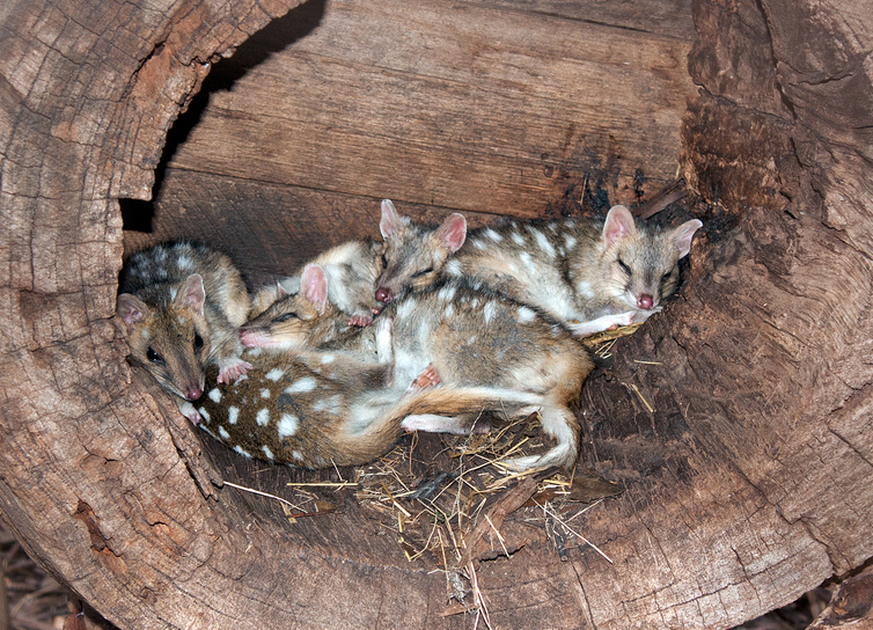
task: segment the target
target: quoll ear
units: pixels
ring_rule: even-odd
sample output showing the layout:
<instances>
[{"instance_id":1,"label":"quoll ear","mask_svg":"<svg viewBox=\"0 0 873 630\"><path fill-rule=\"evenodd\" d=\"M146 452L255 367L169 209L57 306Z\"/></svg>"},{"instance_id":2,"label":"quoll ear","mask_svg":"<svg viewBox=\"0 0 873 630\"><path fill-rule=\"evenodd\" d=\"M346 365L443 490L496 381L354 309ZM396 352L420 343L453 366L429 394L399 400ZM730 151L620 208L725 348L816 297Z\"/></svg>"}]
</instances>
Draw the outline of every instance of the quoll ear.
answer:
<instances>
[{"instance_id":1,"label":"quoll ear","mask_svg":"<svg viewBox=\"0 0 873 630\"><path fill-rule=\"evenodd\" d=\"M670 240L679 252L679 259L685 256L689 253L693 237L696 232L703 225L700 220L694 219L684 223L670 232L669 235Z\"/></svg>"},{"instance_id":2,"label":"quoll ear","mask_svg":"<svg viewBox=\"0 0 873 630\"><path fill-rule=\"evenodd\" d=\"M178 307L189 308L202 315L205 298L205 290L203 284L202 276L195 273L190 275L181 285L174 300L174 304Z\"/></svg>"},{"instance_id":3,"label":"quoll ear","mask_svg":"<svg viewBox=\"0 0 873 630\"><path fill-rule=\"evenodd\" d=\"M398 214L394 205L390 199L382 199L381 206L380 233L384 239L388 239L406 224L409 222L409 219Z\"/></svg>"},{"instance_id":4,"label":"quoll ear","mask_svg":"<svg viewBox=\"0 0 873 630\"><path fill-rule=\"evenodd\" d=\"M436 231L436 236L441 247L451 254L457 251L462 246L466 239L467 227L466 220L464 216L458 213L453 213L446 218Z\"/></svg>"},{"instance_id":5,"label":"quoll ear","mask_svg":"<svg viewBox=\"0 0 873 630\"><path fill-rule=\"evenodd\" d=\"M301 275L300 286L300 292L304 299L315 307L319 315L323 315L325 311L327 299L327 279L323 268L317 264L312 263L305 266Z\"/></svg>"},{"instance_id":6,"label":"quoll ear","mask_svg":"<svg viewBox=\"0 0 873 630\"><path fill-rule=\"evenodd\" d=\"M142 321L151 314L151 309L141 300L133 294L123 293L118 296L117 301L117 314L124 323L129 336L135 324Z\"/></svg>"},{"instance_id":7,"label":"quoll ear","mask_svg":"<svg viewBox=\"0 0 873 630\"><path fill-rule=\"evenodd\" d=\"M611 208L608 213L603 227L602 238L607 246L622 238L632 235L636 233L636 228L633 216L627 208L623 205L616 205Z\"/></svg>"}]
</instances>

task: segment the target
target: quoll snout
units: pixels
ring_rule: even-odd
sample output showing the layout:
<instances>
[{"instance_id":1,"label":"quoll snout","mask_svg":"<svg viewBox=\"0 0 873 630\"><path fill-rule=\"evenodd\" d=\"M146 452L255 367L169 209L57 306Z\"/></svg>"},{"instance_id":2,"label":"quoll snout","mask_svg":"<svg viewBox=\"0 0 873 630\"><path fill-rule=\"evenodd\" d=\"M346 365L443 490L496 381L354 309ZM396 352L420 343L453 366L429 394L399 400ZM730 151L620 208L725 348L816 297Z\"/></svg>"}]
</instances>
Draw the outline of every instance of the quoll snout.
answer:
<instances>
[{"instance_id":1,"label":"quoll snout","mask_svg":"<svg viewBox=\"0 0 873 630\"><path fill-rule=\"evenodd\" d=\"M648 294L640 294L637 298L637 307L644 310L650 310L654 304L654 300L652 295Z\"/></svg>"},{"instance_id":2,"label":"quoll snout","mask_svg":"<svg viewBox=\"0 0 873 630\"><path fill-rule=\"evenodd\" d=\"M390 303L393 298L392 292L389 288L385 287L379 287L375 292L375 299L380 302L384 304Z\"/></svg>"}]
</instances>

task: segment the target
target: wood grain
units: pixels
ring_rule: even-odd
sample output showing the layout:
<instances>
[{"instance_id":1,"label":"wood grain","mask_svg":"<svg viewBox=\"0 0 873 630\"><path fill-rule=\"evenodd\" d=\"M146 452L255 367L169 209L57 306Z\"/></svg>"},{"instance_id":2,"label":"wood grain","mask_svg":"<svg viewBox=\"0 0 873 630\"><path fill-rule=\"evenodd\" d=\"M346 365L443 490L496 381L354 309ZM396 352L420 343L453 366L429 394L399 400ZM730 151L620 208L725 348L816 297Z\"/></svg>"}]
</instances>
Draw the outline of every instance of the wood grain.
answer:
<instances>
[{"instance_id":1,"label":"wood grain","mask_svg":"<svg viewBox=\"0 0 873 630\"><path fill-rule=\"evenodd\" d=\"M190 196L169 192L152 219L156 230L194 229L234 248L297 240L296 226L265 226L256 237L250 220L233 216L241 199L255 208L262 194L271 216L318 226L327 241L372 228L345 214L386 196L435 216L454 208L533 215L600 172L612 200L633 192L623 181L641 162L647 174L672 178L677 156L698 193L719 205L693 207L707 224L695 242L682 295L616 349L613 366L583 389L584 460L628 490L578 524L615 562L579 548L563 563L536 532L512 558L482 562L476 572L495 628L726 628L792 600L829 577L855 570L873 555L873 475L870 283L873 254L869 121L873 19L860 2L829 0L810 8L781 0L693 3L701 39L691 71L704 90L678 130L692 79L682 76L688 41L643 20L610 23L561 3L408 6L383 0L373 4L315 4L277 24L279 45L245 52L261 62L238 65L175 152L163 181L190 187ZM473 616L446 616L446 577L404 559L393 538L355 510L293 528L270 507L220 483L225 475L271 489L299 473L213 458L155 385L124 362L125 347L111 320L123 246L117 196L146 199L167 129L200 85L210 65L287 8L282 2L183 2L155 9L142 3L9 1L3 5L0 44L0 317L7 328L0 344L0 515L34 557L120 628L295 628L388 627L469 628ZM332 235L305 211L280 212L285 204L327 212L342 226ZM288 263L277 248L252 263L252 272L266 273ZM741 143L749 119L762 131ZM731 142L690 142L712 133ZM240 103L261 99L261 110ZM223 122L208 121L210 106Z\"/></svg>"},{"instance_id":2,"label":"wood grain","mask_svg":"<svg viewBox=\"0 0 873 630\"><path fill-rule=\"evenodd\" d=\"M691 42L670 32L645 32L541 10L525 3L492 4L441 2L412 5L398 0L347 1L308 5L312 30L294 41L276 24L257 43L275 52L249 68L252 52L216 71L217 86L197 123L170 159L170 167L363 196L458 209L532 216L576 186L581 198L586 178L605 181L612 201L634 201L633 180L636 169L659 185L676 175L681 115L693 91L684 65ZM678 4L673 13L691 23Z\"/></svg>"}]
</instances>

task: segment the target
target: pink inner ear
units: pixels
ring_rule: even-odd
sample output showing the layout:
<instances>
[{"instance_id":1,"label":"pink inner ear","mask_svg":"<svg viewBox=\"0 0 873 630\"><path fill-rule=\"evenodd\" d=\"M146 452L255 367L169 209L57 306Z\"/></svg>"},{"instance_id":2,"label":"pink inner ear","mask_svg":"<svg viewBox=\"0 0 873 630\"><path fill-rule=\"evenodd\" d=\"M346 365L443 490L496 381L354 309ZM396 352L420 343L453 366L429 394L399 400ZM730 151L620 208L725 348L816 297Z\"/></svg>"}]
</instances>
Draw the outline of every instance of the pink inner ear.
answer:
<instances>
[{"instance_id":1,"label":"pink inner ear","mask_svg":"<svg viewBox=\"0 0 873 630\"><path fill-rule=\"evenodd\" d=\"M129 333L133 325L145 319L148 312L148 307L140 300L132 294L120 294L117 299L117 312L126 326Z\"/></svg>"},{"instance_id":2,"label":"pink inner ear","mask_svg":"<svg viewBox=\"0 0 873 630\"><path fill-rule=\"evenodd\" d=\"M703 225L700 220L694 219L684 223L671 232L670 238L679 253L679 259L685 256L689 253L693 237L696 232Z\"/></svg>"},{"instance_id":3,"label":"pink inner ear","mask_svg":"<svg viewBox=\"0 0 873 630\"><path fill-rule=\"evenodd\" d=\"M617 240L635 233L636 229L633 217L628 209L622 205L617 205L612 207L608 213L604 224L602 238L607 245L611 245Z\"/></svg>"},{"instance_id":4,"label":"pink inner ear","mask_svg":"<svg viewBox=\"0 0 873 630\"><path fill-rule=\"evenodd\" d=\"M449 253L454 253L462 246L465 241L467 229L465 217L458 213L454 213L445 219L438 229L437 233L439 237L439 241L445 246Z\"/></svg>"},{"instance_id":5,"label":"pink inner ear","mask_svg":"<svg viewBox=\"0 0 873 630\"><path fill-rule=\"evenodd\" d=\"M401 218L396 209L392 201L388 199L383 199L381 203L381 209L380 232L383 238L388 238L397 231L401 224Z\"/></svg>"},{"instance_id":6,"label":"pink inner ear","mask_svg":"<svg viewBox=\"0 0 873 630\"><path fill-rule=\"evenodd\" d=\"M319 314L323 314L325 309L327 298L327 280L323 269L320 265L314 264L309 264L304 268L301 278L301 291L304 298L315 307Z\"/></svg>"},{"instance_id":7,"label":"pink inner ear","mask_svg":"<svg viewBox=\"0 0 873 630\"><path fill-rule=\"evenodd\" d=\"M183 283L180 288L176 299L181 301L181 304L201 314L203 311L203 306L205 299L205 291L203 285L202 276L199 274L191 274Z\"/></svg>"}]
</instances>

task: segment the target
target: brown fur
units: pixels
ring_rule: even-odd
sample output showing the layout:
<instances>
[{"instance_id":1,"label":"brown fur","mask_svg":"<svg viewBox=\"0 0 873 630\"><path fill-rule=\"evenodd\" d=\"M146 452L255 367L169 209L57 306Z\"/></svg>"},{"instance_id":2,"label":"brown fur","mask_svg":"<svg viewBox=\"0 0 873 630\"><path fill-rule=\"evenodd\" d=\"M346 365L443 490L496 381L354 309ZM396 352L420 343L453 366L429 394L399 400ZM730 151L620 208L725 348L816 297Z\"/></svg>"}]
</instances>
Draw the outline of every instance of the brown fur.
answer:
<instances>
[{"instance_id":1,"label":"brown fur","mask_svg":"<svg viewBox=\"0 0 873 630\"><path fill-rule=\"evenodd\" d=\"M226 380L245 372L246 364L239 359L241 348L236 333L237 328L247 319L250 306L248 294L240 274L227 256L207 247L182 241L158 246L131 256L123 269L120 283L122 291L118 298L117 313L124 325L133 360L145 366L165 389L187 401L196 400L202 391L206 364L217 364Z\"/></svg>"}]
</instances>

